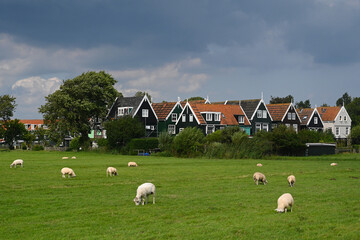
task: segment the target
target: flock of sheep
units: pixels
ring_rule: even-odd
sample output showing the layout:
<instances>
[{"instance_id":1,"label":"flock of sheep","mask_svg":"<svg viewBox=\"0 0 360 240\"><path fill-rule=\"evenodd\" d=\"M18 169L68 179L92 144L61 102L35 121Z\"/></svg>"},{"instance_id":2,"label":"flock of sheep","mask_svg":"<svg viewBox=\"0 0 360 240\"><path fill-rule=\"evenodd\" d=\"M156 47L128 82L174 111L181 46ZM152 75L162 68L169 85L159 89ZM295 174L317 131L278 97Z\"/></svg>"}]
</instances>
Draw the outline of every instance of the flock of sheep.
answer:
<instances>
[{"instance_id":1,"label":"flock of sheep","mask_svg":"<svg viewBox=\"0 0 360 240\"><path fill-rule=\"evenodd\" d=\"M153 195L153 204L155 204L155 185L151 183L144 183L137 188L136 196L133 201L137 205L148 203L149 195ZM294 199L290 193L283 193L278 199L277 203L278 205L275 211L280 212L287 212L288 208L292 213L292 208L294 204ZM260 182L266 185L267 181L265 175L260 172L255 172L253 175L253 180L257 186ZM75 172L71 168L65 167L61 169L62 178L66 178L66 174L69 178L72 177L76 177ZM113 167L108 167L106 171L106 176L118 176L117 169ZM22 167L24 166L24 162L22 159L18 159L11 162L10 168L14 167L16 168L18 164ZM295 175L291 175L286 178L290 187L293 187L296 181ZM134 162L129 162L127 167L138 167L138 165ZM331 163L330 166L337 166L337 163ZM256 166L261 167L264 166L260 163ZM61 159L69 159L69 157L64 157ZM74 155L71 159L77 159Z\"/></svg>"}]
</instances>

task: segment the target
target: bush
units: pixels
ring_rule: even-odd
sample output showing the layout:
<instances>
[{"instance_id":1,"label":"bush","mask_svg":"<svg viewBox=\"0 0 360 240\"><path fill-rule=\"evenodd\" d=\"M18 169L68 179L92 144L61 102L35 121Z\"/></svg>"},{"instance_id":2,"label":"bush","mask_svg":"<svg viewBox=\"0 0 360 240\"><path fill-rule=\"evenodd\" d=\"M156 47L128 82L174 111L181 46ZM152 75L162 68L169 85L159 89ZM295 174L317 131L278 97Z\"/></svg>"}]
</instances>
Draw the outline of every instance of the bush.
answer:
<instances>
[{"instance_id":1,"label":"bush","mask_svg":"<svg viewBox=\"0 0 360 240\"><path fill-rule=\"evenodd\" d=\"M222 130L218 130L214 132L210 134L209 134L205 137L205 141L206 143L221 142L222 138Z\"/></svg>"},{"instance_id":2,"label":"bush","mask_svg":"<svg viewBox=\"0 0 360 240\"><path fill-rule=\"evenodd\" d=\"M238 126L228 126L230 127L226 127L222 130L221 131L221 142L224 143L231 143L232 141L232 136L237 132L242 132L243 130Z\"/></svg>"},{"instance_id":3,"label":"bush","mask_svg":"<svg viewBox=\"0 0 360 240\"><path fill-rule=\"evenodd\" d=\"M248 140L249 138L249 136L243 131L238 131L240 132L236 132L232 135L231 140L234 145L239 146L244 142Z\"/></svg>"},{"instance_id":4,"label":"bush","mask_svg":"<svg viewBox=\"0 0 360 240\"><path fill-rule=\"evenodd\" d=\"M108 144L108 140L104 138L101 138L96 140L98 147L103 148L107 146Z\"/></svg>"},{"instance_id":5,"label":"bush","mask_svg":"<svg viewBox=\"0 0 360 240\"><path fill-rule=\"evenodd\" d=\"M40 145L34 145L32 149L34 151L40 151L44 150L44 147Z\"/></svg>"},{"instance_id":6,"label":"bush","mask_svg":"<svg viewBox=\"0 0 360 240\"><path fill-rule=\"evenodd\" d=\"M136 138L131 140L127 147L127 152L131 154L134 154L136 149L142 149L148 152L149 150L158 148L159 144L159 142L158 138Z\"/></svg>"},{"instance_id":7,"label":"bush","mask_svg":"<svg viewBox=\"0 0 360 240\"><path fill-rule=\"evenodd\" d=\"M187 157L198 156L203 150L204 135L202 131L199 129L195 127L191 128L186 128L175 137L173 143L173 148L175 156L183 157Z\"/></svg>"},{"instance_id":8,"label":"bush","mask_svg":"<svg viewBox=\"0 0 360 240\"><path fill-rule=\"evenodd\" d=\"M207 158L225 158L225 156L227 145L219 142L213 142L206 146L206 150L205 155Z\"/></svg>"},{"instance_id":9,"label":"bush","mask_svg":"<svg viewBox=\"0 0 360 240\"><path fill-rule=\"evenodd\" d=\"M300 139L298 134L291 128L289 128L284 125L280 125L280 126L274 129L273 132L267 134L268 136L268 140L269 140L273 143L274 149L273 149L275 154L280 155L303 155L306 147L304 143L302 143Z\"/></svg>"},{"instance_id":10,"label":"bush","mask_svg":"<svg viewBox=\"0 0 360 240\"><path fill-rule=\"evenodd\" d=\"M360 144L360 125L358 126L356 126L351 129L351 142L353 145L357 145Z\"/></svg>"},{"instance_id":11,"label":"bush","mask_svg":"<svg viewBox=\"0 0 360 240\"><path fill-rule=\"evenodd\" d=\"M27 150L27 146L25 142L24 141L21 145L21 149L23 150Z\"/></svg>"},{"instance_id":12,"label":"bush","mask_svg":"<svg viewBox=\"0 0 360 240\"><path fill-rule=\"evenodd\" d=\"M80 146L81 146L80 143L80 139L78 136L77 138L73 138L70 142L69 146L70 150L77 150L75 151L79 150Z\"/></svg>"},{"instance_id":13,"label":"bush","mask_svg":"<svg viewBox=\"0 0 360 240\"><path fill-rule=\"evenodd\" d=\"M170 152L171 150L172 143L173 141L173 137L169 134L166 132L161 132L158 139L159 143L159 147L162 151L166 151Z\"/></svg>"}]
</instances>

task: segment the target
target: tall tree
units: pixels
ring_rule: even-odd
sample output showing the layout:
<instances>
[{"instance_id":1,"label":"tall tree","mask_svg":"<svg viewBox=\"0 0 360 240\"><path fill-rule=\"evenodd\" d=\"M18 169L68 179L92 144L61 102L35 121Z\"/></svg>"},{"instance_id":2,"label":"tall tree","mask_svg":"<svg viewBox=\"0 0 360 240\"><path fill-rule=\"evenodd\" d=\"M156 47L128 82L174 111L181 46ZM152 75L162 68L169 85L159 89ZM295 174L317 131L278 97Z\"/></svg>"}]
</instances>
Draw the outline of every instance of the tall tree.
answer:
<instances>
[{"instance_id":1,"label":"tall tree","mask_svg":"<svg viewBox=\"0 0 360 240\"><path fill-rule=\"evenodd\" d=\"M64 81L59 90L45 97L46 103L39 108L39 112L43 114L45 122L48 126L52 138L61 142L66 135L79 136L81 144L87 143L88 138L88 133L92 127L92 123L101 122L105 119L108 109L112 104L115 98L121 94L114 88L116 80L110 75L102 71L99 72L86 72L75 78Z\"/></svg>"},{"instance_id":2,"label":"tall tree","mask_svg":"<svg viewBox=\"0 0 360 240\"><path fill-rule=\"evenodd\" d=\"M352 102L352 97L346 92L345 92L342 97L337 100L336 102L336 106L346 106Z\"/></svg>"},{"instance_id":3,"label":"tall tree","mask_svg":"<svg viewBox=\"0 0 360 240\"><path fill-rule=\"evenodd\" d=\"M136 92L134 96L137 97L144 97L142 96L146 95L151 103L152 99L152 98L150 94L146 92L143 92L139 91L137 92Z\"/></svg>"},{"instance_id":4,"label":"tall tree","mask_svg":"<svg viewBox=\"0 0 360 240\"><path fill-rule=\"evenodd\" d=\"M188 101L192 101L201 100L206 100L202 97L198 96L194 97L192 97L188 98Z\"/></svg>"},{"instance_id":5,"label":"tall tree","mask_svg":"<svg viewBox=\"0 0 360 240\"><path fill-rule=\"evenodd\" d=\"M285 97L275 97L271 96L270 104L285 103L289 103L293 102L294 99L292 95L289 95Z\"/></svg>"},{"instance_id":6,"label":"tall tree","mask_svg":"<svg viewBox=\"0 0 360 240\"><path fill-rule=\"evenodd\" d=\"M296 102L295 107L299 109L306 108L311 108L310 100L308 98L307 100L298 102Z\"/></svg>"},{"instance_id":7,"label":"tall tree","mask_svg":"<svg viewBox=\"0 0 360 240\"><path fill-rule=\"evenodd\" d=\"M0 119L1 119L6 122L6 121L10 120L13 115L15 109L17 105L15 102L16 98L9 95L3 95L1 96L0 97Z\"/></svg>"},{"instance_id":8,"label":"tall tree","mask_svg":"<svg viewBox=\"0 0 360 240\"><path fill-rule=\"evenodd\" d=\"M14 147L14 142L17 140L23 139L24 136L28 133L23 123L22 123L17 119L13 120L9 120L7 121L3 124L5 131L2 131L3 136L6 143L8 144L10 149L13 149Z\"/></svg>"},{"instance_id":9,"label":"tall tree","mask_svg":"<svg viewBox=\"0 0 360 240\"><path fill-rule=\"evenodd\" d=\"M346 109L348 113L349 114L352 121L352 126L356 126L360 125L360 97L354 97L351 103L347 105L346 104Z\"/></svg>"}]
</instances>

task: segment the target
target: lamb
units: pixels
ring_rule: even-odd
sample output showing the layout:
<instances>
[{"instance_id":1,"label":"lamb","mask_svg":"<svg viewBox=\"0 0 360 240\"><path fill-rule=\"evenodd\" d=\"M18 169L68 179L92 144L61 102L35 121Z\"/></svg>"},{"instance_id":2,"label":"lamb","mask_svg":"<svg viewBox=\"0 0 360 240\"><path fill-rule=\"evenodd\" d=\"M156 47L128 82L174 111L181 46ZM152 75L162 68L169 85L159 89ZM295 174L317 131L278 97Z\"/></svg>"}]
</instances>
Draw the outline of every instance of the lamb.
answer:
<instances>
[{"instance_id":1,"label":"lamb","mask_svg":"<svg viewBox=\"0 0 360 240\"><path fill-rule=\"evenodd\" d=\"M151 183L145 183L141 185L137 188L137 193L135 199L134 197L134 201L136 205L140 205L140 202L143 206L144 204L144 200L146 200L146 204L148 203L148 199L150 194L153 194L153 204L155 204L155 185Z\"/></svg>"},{"instance_id":2,"label":"lamb","mask_svg":"<svg viewBox=\"0 0 360 240\"><path fill-rule=\"evenodd\" d=\"M74 156L72 156L71 159L76 159L76 157Z\"/></svg>"},{"instance_id":3,"label":"lamb","mask_svg":"<svg viewBox=\"0 0 360 240\"><path fill-rule=\"evenodd\" d=\"M108 167L106 173L107 176L117 176L118 175L117 170L116 168L112 167Z\"/></svg>"},{"instance_id":4,"label":"lamb","mask_svg":"<svg viewBox=\"0 0 360 240\"><path fill-rule=\"evenodd\" d=\"M339 164L335 163L331 163L330 166L337 166Z\"/></svg>"},{"instance_id":5,"label":"lamb","mask_svg":"<svg viewBox=\"0 0 360 240\"><path fill-rule=\"evenodd\" d=\"M296 180L294 175L289 175L291 176L288 176L287 180L289 184L290 187L293 187L295 183Z\"/></svg>"},{"instance_id":6,"label":"lamb","mask_svg":"<svg viewBox=\"0 0 360 240\"><path fill-rule=\"evenodd\" d=\"M253 176L254 181L256 184L257 186L259 182L259 181L263 183L265 186L267 183L267 181L265 175L259 172L255 172Z\"/></svg>"},{"instance_id":7,"label":"lamb","mask_svg":"<svg viewBox=\"0 0 360 240\"><path fill-rule=\"evenodd\" d=\"M62 157L63 161L65 159L69 159L69 157Z\"/></svg>"},{"instance_id":8,"label":"lamb","mask_svg":"<svg viewBox=\"0 0 360 240\"><path fill-rule=\"evenodd\" d=\"M135 163L137 162L129 162L128 165L128 167L137 167L139 166Z\"/></svg>"},{"instance_id":9,"label":"lamb","mask_svg":"<svg viewBox=\"0 0 360 240\"><path fill-rule=\"evenodd\" d=\"M19 166L23 167L23 160L21 159L16 159L18 160L14 160L12 164L10 166L11 169L14 165L16 169L17 165L21 165Z\"/></svg>"},{"instance_id":10,"label":"lamb","mask_svg":"<svg viewBox=\"0 0 360 240\"><path fill-rule=\"evenodd\" d=\"M67 177L65 175L67 174L69 179L71 177L76 177L75 173L74 172L71 168L70 168L65 167L61 169L62 176L63 178Z\"/></svg>"},{"instance_id":11,"label":"lamb","mask_svg":"<svg viewBox=\"0 0 360 240\"><path fill-rule=\"evenodd\" d=\"M264 166L260 163L259 162L256 166L260 167Z\"/></svg>"},{"instance_id":12,"label":"lamb","mask_svg":"<svg viewBox=\"0 0 360 240\"><path fill-rule=\"evenodd\" d=\"M292 208L294 203L294 200L291 194L290 193L286 193L282 195L278 198L277 204L278 202L278 206L276 210L275 208L275 211L280 212L287 212L287 211L290 207L290 211L292 212Z\"/></svg>"}]
</instances>

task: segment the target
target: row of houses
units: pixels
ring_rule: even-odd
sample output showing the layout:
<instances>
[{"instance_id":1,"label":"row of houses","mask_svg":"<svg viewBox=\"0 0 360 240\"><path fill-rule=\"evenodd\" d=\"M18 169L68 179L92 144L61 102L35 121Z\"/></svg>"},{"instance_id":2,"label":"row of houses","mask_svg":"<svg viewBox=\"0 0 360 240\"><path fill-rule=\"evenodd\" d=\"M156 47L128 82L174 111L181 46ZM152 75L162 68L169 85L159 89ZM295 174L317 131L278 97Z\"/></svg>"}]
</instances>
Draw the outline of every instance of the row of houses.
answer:
<instances>
[{"instance_id":1,"label":"row of houses","mask_svg":"<svg viewBox=\"0 0 360 240\"><path fill-rule=\"evenodd\" d=\"M209 100L187 101L168 102L152 103L146 95L142 97L122 97L115 100L108 112L107 117L108 120L117 119L128 115L141 121L145 127L144 131L147 137L156 137L162 132L167 132L173 135L177 134L187 127L199 127L206 135L229 126L238 126L244 130L248 135L253 135L260 131L270 131L280 125L284 125L292 128L296 131L303 129L308 129L316 131L320 131L331 130L334 135L337 139L345 139L349 136L351 128L351 118L344 107L320 107L300 109L296 109L293 103L270 104L266 104L263 99L242 100L218 102L210 102ZM30 132L41 127L46 128L42 120L20 120ZM101 138L106 137L106 131L99 125L89 133L89 138Z\"/></svg>"},{"instance_id":2,"label":"row of houses","mask_svg":"<svg viewBox=\"0 0 360 240\"><path fill-rule=\"evenodd\" d=\"M107 119L117 119L127 115L138 118L144 124L145 128L146 136L158 136L160 132L167 132L174 135L177 134L187 127L198 127L207 135L217 130L222 129L228 126L238 126L244 130L248 135L255 135L259 130L270 131L280 125L291 127L296 131L303 129L307 129L319 131L331 130L334 135L337 139L346 139L350 133L351 127L351 118L344 107L320 107L301 109L296 109L293 103L270 104L266 104L263 99L239 100L233 101L215 102L211 103L208 99L197 101L183 101L171 102L151 103L146 95L142 97L127 97L117 98L107 114Z\"/></svg>"}]
</instances>

